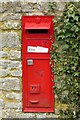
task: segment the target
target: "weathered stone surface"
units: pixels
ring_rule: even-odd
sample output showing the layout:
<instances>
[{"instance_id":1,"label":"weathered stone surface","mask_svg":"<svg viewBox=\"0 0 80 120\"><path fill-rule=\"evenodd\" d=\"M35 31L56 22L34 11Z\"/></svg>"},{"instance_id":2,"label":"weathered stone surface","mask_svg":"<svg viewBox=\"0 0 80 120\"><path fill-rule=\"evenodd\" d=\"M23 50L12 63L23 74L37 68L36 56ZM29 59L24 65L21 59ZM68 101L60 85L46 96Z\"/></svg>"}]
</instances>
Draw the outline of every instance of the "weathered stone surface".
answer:
<instances>
[{"instance_id":1,"label":"weathered stone surface","mask_svg":"<svg viewBox=\"0 0 80 120\"><path fill-rule=\"evenodd\" d=\"M8 53L3 51L0 51L0 58L7 57L8 57Z\"/></svg>"},{"instance_id":2,"label":"weathered stone surface","mask_svg":"<svg viewBox=\"0 0 80 120\"><path fill-rule=\"evenodd\" d=\"M20 90L20 82L18 78L0 78L0 89L5 90Z\"/></svg>"},{"instance_id":3,"label":"weathered stone surface","mask_svg":"<svg viewBox=\"0 0 80 120\"><path fill-rule=\"evenodd\" d=\"M53 113L48 113L47 116L47 118L53 118L51 119L55 118L58 118L59 116L60 115L56 115Z\"/></svg>"},{"instance_id":4,"label":"weathered stone surface","mask_svg":"<svg viewBox=\"0 0 80 120\"><path fill-rule=\"evenodd\" d=\"M0 47L3 47L1 48L5 47L12 48L10 47L14 48L19 46L20 42L19 41L19 37L16 32L3 32L5 33L0 33L0 43L1 43Z\"/></svg>"},{"instance_id":5,"label":"weathered stone surface","mask_svg":"<svg viewBox=\"0 0 80 120\"><path fill-rule=\"evenodd\" d=\"M60 116L53 114L55 113L25 113L27 114L17 111L19 112L15 111L18 112L16 114L16 118L20 118L18 117L23 118L36 118L37 119L42 118L40 119L44 118L42 119L47 118L45 119L50 118L48 119L58 118Z\"/></svg>"},{"instance_id":6,"label":"weathered stone surface","mask_svg":"<svg viewBox=\"0 0 80 120\"><path fill-rule=\"evenodd\" d=\"M57 7L57 10L62 11L64 11L65 7L65 3L60 1L61 2L56 3Z\"/></svg>"},{"instance_id":7,"label":"weathered stone surface","mask_svg":"<svg viewBox=\"0 0 80 120\"><path fill-rule=\"evenodd\" d=\"M16 118L30 118L28 119L32 118L36 118L35 113L25 113L19 112L17 113L16 114Z\"/></svg>"},{"instance_id":8,"label":"weathered stone surface","mask_svg":"<svg viewBox=\"0 0 80 120\"><path fill-rule=\"evenodd\" d=\"M21 101L22 97L22 95L21 94L13 93L8 93L7 95L6 93L6 98L19 100Z\"/></svg>"},{"instance_id":9,"label":"weathered stone surface","mask_svg":"<svg viewBox=\"0 0 80 120\"><path fill-rule=\"evenodd\" d=\"M16 113L15 109L5 109L4 108L3 113L2 117L3 116L2 118L16 118Z\"/></svg>"},{"instance_id":10,"label":"weathered stone surface","mask_svg":"<svg viewBox=\"0 0 80 120\"><path fill-rule=\"evenodd\" d=\"M21 9L20 2L18 1L4 0L0 1L2 2L2 11L0 11L0 12L4 12L8 13L13 12L21 12ZM18 10L17 8L18 6ZM5 2L6 2L6 3L5 4Z\"/></svg>"},{"instance_id":11,"label":"weathered stone surface","mask_svg":"<svg viewBox=\"0 0 80 120\"><path fill-rule=\"evenodd\" d=\"M0 120L2 120L3 116L3 110L4 109L0 108Z\"/></svg>"},{"instance_id":12,"label":"weathered stone surface","mask_svg":"<svg viewBox=\"0 0 80 120\"><path fill-rule=\"evenodd\" d=\"M29 2L33 3L42 2L56 2L56 0L18 0L20 2ZM4 3L8 2L12 2L14 1L12 0L1 0L1 2L6 2ZM69 0L64 0L66 1L62 0L60 1L65 2L65 1L69 2ZM17 0L16 0L13 2L17 2ZM58 3L60 0L57 0ZM74 1L75 1L76 0L74 0Z\"/></svg>"},{"instance_id":13,"label":"weathered stone surface","mask_svg":"<svg viewBox=\"0 0 80 120\"><path fill-rule=\"evenodd\" d=\"M4 103L3 99L0 99L0 109L3 108L4 108Z\"/></svg>"},{"instance_id":14,"label":"weathered stone surface","mask_svg":"<svg viewBox=\"0 0 80 120\"><path fill-rule=\"evenodd\" d=\"M22 66L20 61L10 61L9 67L12 68L21 68L21 66Z\"/></svg>"},{"instance_id":15,"label":"weathered stone surface","mask_svg":"<svg viewBox=\"0 0 80 120\"><path fill-rule=\"evenodd\" d=\"M49 7L47 2L45 5L45 2L40 2L42 3L38 3L38 10L41 12L45 14L47 13L48 14Z\"/></svg>"},{"instance_id":16,"label":"weathered stone surface","mask_svg":"<svg viewBox=\"0 0 80 120\"><path fill-rule=\"evenodd\" d=\"M32 16L39 15L37 16L42 15L40 16L45 15L43 13L36 10L32 13L29 13L30 16Z\"/></svg>"},{"instance_id":17,"label":"weathered stone surface","mask_svg":"<svg viewBox=\"0 0 80 120\"><path fill-rule=\"evenodd\" d=\"M5 14L1 13L1 16L0 21L15 20L20 20L22 15L23 14L17 13L3 13Z\"/></svg>"},{"instance_id":18,"label":"weathered stone surface","mask_svg":"<svg viewBox=\"0 0 80 120\"><path fill-rule=\"evenodd\" d=\"M6 69L16 68L20 68L21 70L21 66L22 66L20 61L16 61L6 60L0 60L0 67Z\"/></svg>"},{"instance_id":19,"label":"weathered stone surface","mask_svg":"<svg viewBox=\"0 0 80 120\"><path fill-rule=\"evenodd\" d=\"M46 113L37 113L36 116L36 118L46 118Z\"/></svg>"},{"instance_id":20,"label":"weathered stone surface","mask_svg":"<svg viewBox=\"0 0 80 120\"><path fill-rule=\"evenodd\" d=\"M0 69L0 76L3 76L1 77L6 76L9 74L9 70L4 69Z\"/></svg>"},{"instance_id":21,"label":"weathered stone surface","mask_svg":"<svg viewBox=\"0 0 80 120\"><path fill-rule=\"evenodd\" d=\"M26 2L24 2L21 4L22 12L24 12L31 13L33 10L33 4L30 4Z\"/></svg>"},{"instance_id":22,"label":"weathered stone surface","mask_svg":"<svg viewBox=\"0 0 80 120\"><path fill-rule=\"evenodd\" d=\"M13 50L11 50L10 53L10 59L20 59L21 57L21 51Z\"/></svg>"},{"instance_id":23,"label":"weathered stone surface","mask_svg":"<svg viewBox=\"0 0 80 120\"><path fill-rule=\"evenodd\" d=\"M0 60L0 67L5 69L9 68L10 62L10 60Z\"/></svg>"},{"instance_id":24,"label":"weathered stone surface","mask_svg":"<svg viewBox=\"0 0 80 120\"><path fill-rule=\"evenodd\" d=\"M6 109L21 109L22 107L22 106L21 102L17 103L18 102L14 103L16 102L6 102L5 105Z\"/></svg>"},{"instance_id":25,"label":"weathered stone surface","mask_svg":"<svg viewBox=\"0 0 80 120\"><path fill-rule=\"evenodd\" d=\"M10 75L15 76L20 76L21 78L22 74L22 71L20 70L12 70L14 71L10 71Z\"/></svg>"},{"instance_id":26,"label":"weathered stone surface","mask_svg":"<svg viewBox=\"0 0 80 120\"><path fill-rule=\"evenodd\" d=\"M15 21L11 20L11 21L4 22L3 26L2 24L1 27L2 30L9 29L18 29L16 30L21 29L21 25L20 21Z\"/></svg>"},{"instance_id":27,"label":"weathered stone surface","mask_svg":"<svg viewBox=\"0 0 80 120\"><path fill-rule=\"evenodd\" d=\"M0 13L4 12L8 9L5 7L4 8L5 5L1 3L3 1L0 1Z\"/></svg>"}]
</instances>

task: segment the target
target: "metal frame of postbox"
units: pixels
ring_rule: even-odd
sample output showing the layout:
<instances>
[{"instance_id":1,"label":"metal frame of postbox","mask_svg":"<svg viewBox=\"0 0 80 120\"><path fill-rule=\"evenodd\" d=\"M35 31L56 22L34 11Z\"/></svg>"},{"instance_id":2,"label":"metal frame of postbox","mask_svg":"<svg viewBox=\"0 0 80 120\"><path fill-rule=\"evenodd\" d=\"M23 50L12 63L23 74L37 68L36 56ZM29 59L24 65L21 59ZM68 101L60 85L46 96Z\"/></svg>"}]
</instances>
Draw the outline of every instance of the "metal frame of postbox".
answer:
<instances>
[{"instance_id":1,"label":"metal frame of postbox","mask_svg":"<svg viewBox=\"0 0 80 120\"><path fill-rule=\"evenodd\" d=\"M54 41L54 25L52 21L52 19L55 17L53 16L22 16L22 108L23 112L54 112L54 94L53 87L51 87L55 84L51 81L54 79L54 75L52 72L51 67L49 63L50 63L50 51L51 45ZM28 47L30 46L34 46L32 47L35 48L35 46L39 46L39 49L43 51L37 52L39 51L35 52L34 51L32 52L28 51ZM37 73L37 69L39 69L41 68L44 70ZM42 79L41 83L42 84L38 84L37 79L39 79L39 81ZM36 99L39 98L41 102L41 104L38 103L39 101L33 99ZM44 75L45 72L45 70L48 75L49 76ZM41 89L43 89L42 93L40 93ZM42 52L45 50L46 53ZM33 90L34 86L36 89ZM45 96L46 94L47 98L43 96ZM48 52L47 50L46 48L48 48ZM35 66L33 65L34 63L35 65ZM43 77L41 78L41 75ZM42 96L42 97L40 96L41 94ZM45 104L49 103L48 104L48 105ZM40 74L40 78L39 77L39 76ZM42 86L40 85L43 84ZM37 75L37 77L35 76ZM31 96L31 100L30 98ZM33 73L34 72L36 73ZM29 81L30 80L32 81ZM36 97L37 96L39 97Z\"/></svg>"}]
</instances>

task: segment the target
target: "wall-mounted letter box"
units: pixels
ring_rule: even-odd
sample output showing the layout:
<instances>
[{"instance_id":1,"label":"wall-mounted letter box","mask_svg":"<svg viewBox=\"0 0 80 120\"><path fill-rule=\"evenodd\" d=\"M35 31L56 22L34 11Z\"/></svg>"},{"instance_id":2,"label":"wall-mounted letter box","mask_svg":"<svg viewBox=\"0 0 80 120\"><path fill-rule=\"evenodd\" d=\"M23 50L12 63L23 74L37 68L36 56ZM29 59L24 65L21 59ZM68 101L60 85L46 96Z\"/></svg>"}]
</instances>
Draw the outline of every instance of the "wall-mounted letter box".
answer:
<instances>
[{"instance_id":1,"label":"wall-mounted letter box","mask_svg":"<svg viewBox=\"0 0 80 120\"><path fill-rule=\"evenodd\" d=\"M53 21L52 23L53 16L23 16L22 19L22 92L23 108L23 112L54 112L54 92L52 88L53 84L52 80L54 76L51 69L50 62L50 52L51 44L53 41L54 43Z\"/></svg>"}]
</instances>

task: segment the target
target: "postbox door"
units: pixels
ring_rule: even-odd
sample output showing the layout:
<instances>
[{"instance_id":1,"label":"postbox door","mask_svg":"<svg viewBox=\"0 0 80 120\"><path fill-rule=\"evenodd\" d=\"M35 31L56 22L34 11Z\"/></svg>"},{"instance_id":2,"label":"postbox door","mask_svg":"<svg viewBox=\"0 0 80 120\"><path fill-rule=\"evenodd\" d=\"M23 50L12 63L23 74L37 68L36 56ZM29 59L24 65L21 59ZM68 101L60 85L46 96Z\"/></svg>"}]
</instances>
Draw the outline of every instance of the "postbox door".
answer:
<instances>
[{"instance_id":1,"label":"postbox door","mask_svg":"<svg viewBox=\"0 0 80 120\"><path fill-rule=\"evenodd\" d=\"M27 97L28 100L27 101L27 107L51 107L52 101L51 103L52 97L51 99L52 87L51 75L50 60L48 59L27 59L27 72L26 70L27 76L28 85L27 83L28 90Z\"/></svg>"}]
</instances>

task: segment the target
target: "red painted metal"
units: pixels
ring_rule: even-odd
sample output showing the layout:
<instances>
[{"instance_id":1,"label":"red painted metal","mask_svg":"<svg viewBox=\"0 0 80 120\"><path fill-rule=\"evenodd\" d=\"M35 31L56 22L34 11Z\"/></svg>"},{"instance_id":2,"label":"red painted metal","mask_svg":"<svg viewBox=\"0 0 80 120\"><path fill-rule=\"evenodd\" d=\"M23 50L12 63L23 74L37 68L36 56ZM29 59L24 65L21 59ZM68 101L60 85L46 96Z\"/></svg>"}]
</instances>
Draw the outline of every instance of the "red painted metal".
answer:
<instances>
[{"instance_id":1,"label":"red painted metal","mask_svg":"<svg viewBox=\"0 0 80 120\"><path fill-rule=\"evenodd\" d=\"M42 22L38 23L29 23L31 24L27 23L25 25L25 29L50 29L50 23L49 22L44 24L45 23L40 23Z\"/></svg>"},{"instance_id":2,"label":"red painted metal","mask_svg":"<svg viewBox=\"0 0 80 120\"><path fill-rule=\"evenodd\" d=\"M54 35L53 24L52 19L55 17L51 16L22 16L22 95L23 107L22 105L23 112L54 112L54 92L52 88L53 84L52 79L54 79L54 75L51 70L50 61L50 49L51 45L54 41Z\"/></svg>"}]
</instances>

